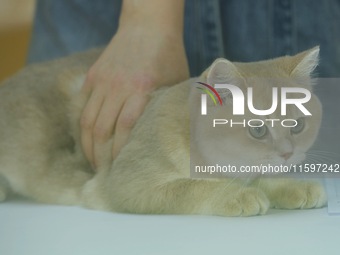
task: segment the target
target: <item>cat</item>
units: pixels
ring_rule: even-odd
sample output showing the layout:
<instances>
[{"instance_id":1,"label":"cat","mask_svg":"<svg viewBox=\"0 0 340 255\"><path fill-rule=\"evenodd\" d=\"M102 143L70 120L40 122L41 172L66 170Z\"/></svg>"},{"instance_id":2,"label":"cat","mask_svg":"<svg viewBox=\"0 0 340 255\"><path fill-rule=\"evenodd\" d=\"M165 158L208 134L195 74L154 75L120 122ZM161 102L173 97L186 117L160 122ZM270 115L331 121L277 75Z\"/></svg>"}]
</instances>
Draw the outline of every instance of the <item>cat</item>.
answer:
<instances>
[{"instance_id":1,"label":"cat","mask_svg":"<svg viewBox=\"0 0 340 255\"><path fill-rule=\"evenodd\" d=\"M250 83L260 89L254 90L255 97L261 98L261 106L266 107L271 102L267 97L273 86L279 87L283 84L259 83L254 82L254 78L272 78L285 79L285 86L302 87L312 91L312 82L311 75L318 64L319 54L319 46L293 56L286 56L264 61L248 63L234 63L224 59L217 59L200 77L187 80L176 85L162 88L152 93L150 101L143 114L134 127L129 141L112 163L109 159L113 138L107 144L107 149L102 151L98 173L93 171L82 150L80 140L80 115L88 97L80 91L86 75L86 71L101 53L97 50L77 54L58 60L29 66L0 85L0 201L4 201L13 192L44 203L85 206L92 209L118 212L152 214L200 214L224 216L248 216L265 214L269 208L297 209L304 208L318 208L324 206L326 202L325 191L319 183L285 178L212 178L190 178L190 132L201 139L194 139L197 146L197 158L206 158L212 148L199 142L211 138L217 147L224 143L228 145L227 150L220 152L226 161L241 162L248 165L255 164L262 160L272 164L299 163L304 159L306 151L311 147L317 136L321 120L322 111L320 102L314 94L307 106L313 112L313 116L305 119L306 128L297 134L293 134L282 128L267 129L269 139L259 139L250 136L247 128L239 127L229 133L221 129L208 133L205 126L190 130L190 107L199 109L201 95L194 85L198 80L209 84L224 83L233 84L244 90ZM225 116L224 107L214 107L211 103L207 106L212 116ZM231 99L229 94L219 91L226 106ZM288 118L298 119L296 112L288 109ZM247 112L245 118L252 117Z\"/></svg>"}]
</instances>

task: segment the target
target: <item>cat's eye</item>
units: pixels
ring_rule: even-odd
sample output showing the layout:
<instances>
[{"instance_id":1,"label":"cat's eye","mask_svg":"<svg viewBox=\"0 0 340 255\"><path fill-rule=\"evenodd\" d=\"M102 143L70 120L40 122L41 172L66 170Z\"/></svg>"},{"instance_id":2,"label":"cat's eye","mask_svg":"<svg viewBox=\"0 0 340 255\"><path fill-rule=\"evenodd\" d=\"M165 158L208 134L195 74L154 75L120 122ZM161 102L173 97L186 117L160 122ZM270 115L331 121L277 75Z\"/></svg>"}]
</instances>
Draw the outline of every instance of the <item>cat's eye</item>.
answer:
<instances>
[{"instance_id":1,"label":"cat's eye","mask_svg":"<svg viewBox=\"0 0 340 255\"><path fill-rule=\"evenodd\" d=\"M305 119L303 118L299 118L295 121L297 122L296 126L291 128L291 133L293 134L297 134L303 131L305 127Z\"/></svg>"},{"instance_id":2,"label":"cat's eye","mask_svg":"<svg viewBox=\"0 0 340 255\"><path fill-rule=\"evenodd\" d=\"M260 127L249 127L249 132L251 136L257 139L261 139L265 137L268 131L267 132L267 127L264 125Z\"/></svg>"}]
</instances>

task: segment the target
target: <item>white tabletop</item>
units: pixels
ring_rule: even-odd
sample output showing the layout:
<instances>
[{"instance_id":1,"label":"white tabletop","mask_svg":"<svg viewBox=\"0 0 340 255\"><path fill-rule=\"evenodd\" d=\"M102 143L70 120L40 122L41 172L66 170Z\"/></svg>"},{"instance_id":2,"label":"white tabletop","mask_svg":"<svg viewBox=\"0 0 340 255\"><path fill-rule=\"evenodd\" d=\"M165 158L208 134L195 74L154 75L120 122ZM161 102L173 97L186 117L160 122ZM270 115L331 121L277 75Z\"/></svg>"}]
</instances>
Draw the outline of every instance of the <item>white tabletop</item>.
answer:
<instances>
[{"instance_id":1,"label":"white tabletop","mask_svg":"<svg viewBox=\"0 0 340 255\"><path fill-rule=\"evenodd\" d=\"M0 255L58 255L143 254L151 255L176 254L273 254L277 255L282 254L339 254L340 226L340 216L328 216L326 208L312 210L271 210L268 215L248 218L231 218L200 216L134 215L109 213L89 210L81 208L36 204L31 202L14 200L0 204Z\"/></svg>"}]
</instances>

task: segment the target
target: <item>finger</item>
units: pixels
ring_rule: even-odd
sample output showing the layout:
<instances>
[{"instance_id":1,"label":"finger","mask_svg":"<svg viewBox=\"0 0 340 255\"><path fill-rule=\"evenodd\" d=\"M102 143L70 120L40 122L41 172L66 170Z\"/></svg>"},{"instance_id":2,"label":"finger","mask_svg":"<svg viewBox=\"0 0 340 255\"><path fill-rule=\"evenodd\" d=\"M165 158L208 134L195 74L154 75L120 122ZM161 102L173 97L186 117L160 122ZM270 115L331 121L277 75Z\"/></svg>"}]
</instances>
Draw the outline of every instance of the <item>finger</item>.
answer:
<instances>
[{"instance_id":1,"label":"finger","mask_svg":"<svg viewBox=\"0 0 340 255\"><path fill-rule=\"evenodd\" d=\"M147 95L142 96L136 95L129 98L124 105L119 115L115 130L113 145L113 158L115 158L118 154L121 149L127 142L132 128L139 117L143 112L149 98Z\"/></svg>"},{"instance_id":2,"label":"finger","mask_svg":"<svg viewBox=\"0 0 340 255\"><path fill-rule=\"evenodd\" d=\"M92 71L94 70L91 67L87 72L85 79L85 81L81 89L81 93L89 94L92 93L94 86L92 85L96 84L97 79L96 78L96 73Z\"/></svg>"},{"instance_id":3,"label":"finger","mask_svg":"<svg viewBox=\"0 0 340 255\"><path fill-rule=\"evenodd\" d=\"M92 91L93 93L93 88L92 83L90 83L88 79L89 78L85 79L85 81L80 91L83 94L87 95L91 93Z\"/></svg>"},{"instance_id":4,"label":"finger","mask_svg":"<svg viewBox=\"0 0 340 255\"><path fill-rule=\"evenodd\" d=\"M84 151L86 157L92 165L92 167L94 167L93 144L92 138L93 130L94 125L104 100L104 95L98 90L94 90L90 96L90 97L85 107L81 117L81 139L82 147Z\"/></svg>"},{"instance_id":5,"label":"finger","mask_svg":"<svg viewBox=\"0 0 340 255\"><path fill-rule=\"evenodd\" d=\"M101 158L108 158L101 154L106 154L105 147L106 149L106 143L112 135L114 128L118 115L121 110L124 103L125 97L123 96L118 96L118 98L116 93L112 93L109 97L106 97L95 124L93 136L94 151L93 152L95 165L97 166ZM109 151L110 157L113 155Z\"/></svg>"}]
</instances>

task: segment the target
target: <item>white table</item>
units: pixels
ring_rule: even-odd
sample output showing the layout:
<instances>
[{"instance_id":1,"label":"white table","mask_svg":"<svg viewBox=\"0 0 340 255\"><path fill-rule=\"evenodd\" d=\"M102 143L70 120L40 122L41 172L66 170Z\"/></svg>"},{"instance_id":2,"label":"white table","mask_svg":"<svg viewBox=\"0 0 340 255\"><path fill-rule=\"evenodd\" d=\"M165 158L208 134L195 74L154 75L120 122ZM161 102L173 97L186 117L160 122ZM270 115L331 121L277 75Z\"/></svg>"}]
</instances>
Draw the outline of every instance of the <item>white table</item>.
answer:
<instances>
[{"instance_id":1,"label":"white table","mask_svg":"<svg viewBox=\"0 0 340 255\"><path fill-rule=\"evenodd\" d=\"M268 215L264 216L244 218L229 218L204 216L130 215L93 211L81 208L37 204L21 200L15 200L0 204L0 255L62 255L139 254L155 255L174 254L231 254L276 254L340 254L339 242L340 238L340 216L328 216L326 208L314 210L291 211L279 210L271 210Z\"/></svg>"}]
</instances>

